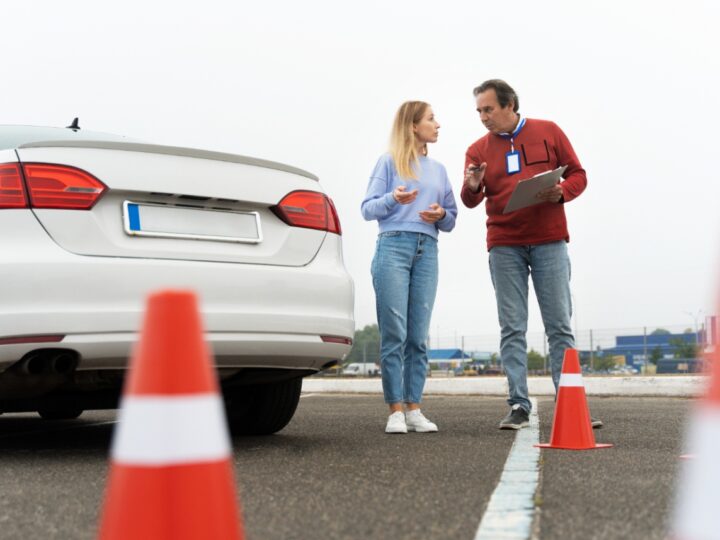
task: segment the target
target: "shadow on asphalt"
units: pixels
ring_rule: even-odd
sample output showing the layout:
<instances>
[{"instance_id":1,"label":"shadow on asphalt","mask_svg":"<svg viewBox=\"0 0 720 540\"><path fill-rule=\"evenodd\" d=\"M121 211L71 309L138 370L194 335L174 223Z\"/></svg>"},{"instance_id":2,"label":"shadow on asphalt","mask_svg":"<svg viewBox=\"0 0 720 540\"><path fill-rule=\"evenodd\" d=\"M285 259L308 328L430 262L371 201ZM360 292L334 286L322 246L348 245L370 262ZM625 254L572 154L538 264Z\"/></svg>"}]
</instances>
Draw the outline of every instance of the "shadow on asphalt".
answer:
<instances>
[{"instance_id":1,"label":"shadow on asphalt","mask_svg":"<svg viewBox=\"0 0 720 540\"><path fill-rule=\"evenodd\" d=\"M0 452L4 452L4 457L8 457L8 452L19 451L57 450L65 452L79 449L85 455L94 449L106 456L110 449L113 431L117 424L111 416L101 420L94 418L70 420L48 421L36 416L4 416L0 417ZM236 435L231 438L232 451L279 450L288 452L299 451L306 452L324 448L335 443L333 438L315 435L297 435L282 431L276 434L267 436L248 436Z\"/></svg>"},{"instance_id":2,"label":"shadow on asphalt","mask_svg":"<svg viewBox=\"0 0 720 540\"><path fill-rule=\"evenodd\" d=\"M108 452L115 423L109 420L101 421L89 419L83 419L55 421L47 421L40 418L1 416L0 421L0 451L4 451L4 457L8 457L8 452L15 451L60 450L65 451L76 449L81 450L85 455L89 451L96 450L104 455ZM53 458L52 454L45 454L49 458Z\"/></svg>"}]
</instances>

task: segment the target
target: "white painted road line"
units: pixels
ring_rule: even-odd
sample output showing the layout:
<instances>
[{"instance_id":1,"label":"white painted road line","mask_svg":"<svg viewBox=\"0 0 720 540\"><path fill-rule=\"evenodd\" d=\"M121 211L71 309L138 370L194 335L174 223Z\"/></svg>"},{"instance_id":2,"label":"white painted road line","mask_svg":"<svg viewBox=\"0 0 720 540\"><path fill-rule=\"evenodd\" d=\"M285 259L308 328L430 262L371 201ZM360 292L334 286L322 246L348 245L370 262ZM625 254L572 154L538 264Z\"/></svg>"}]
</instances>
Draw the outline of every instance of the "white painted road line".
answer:
<instances>
[{"instance_id":1,"label":"white painted road line","mask_svg":"<svg viewBox=\"0 0 720 540\"><path fill-rule=\"evenodd\" d=\"M539 464L540 449L532 446L539 443L539 421L537 411L537 400L531 397L532 409L529 427L518 430L498 484L491 497L476 534L475 540L525 540L530 539L535 509L535 496L539 479Z\"/></svg>"}]
</instances>

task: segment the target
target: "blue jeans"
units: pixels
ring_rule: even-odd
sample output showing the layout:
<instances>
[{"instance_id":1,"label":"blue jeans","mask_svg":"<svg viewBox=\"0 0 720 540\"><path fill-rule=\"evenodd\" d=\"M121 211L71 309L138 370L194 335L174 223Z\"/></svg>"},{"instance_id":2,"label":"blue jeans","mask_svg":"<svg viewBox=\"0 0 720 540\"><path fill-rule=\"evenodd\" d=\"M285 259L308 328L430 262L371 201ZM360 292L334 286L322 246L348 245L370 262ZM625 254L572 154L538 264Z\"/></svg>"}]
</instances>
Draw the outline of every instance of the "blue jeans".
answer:
<instances>
[{"instance_id":1,"label":"blue jeans","mask_svg":"<svg viewBox=\"0 0 720 540\"><path fill-rule=\"evenodd\" d=\"M550 361L553 382L557 391L565 349L574 347L574 339L571 326L572 303L569 283L571 271L566 242L560 241L538 245L512 246L496 246L491 249L489 255L490 270L496 296L499 322L501 329L501 342L500 347L501 359L509 384L509 405L520 404L528 413L531 409L527 386L527 344L526 337L528 314L528 275L531 275L550 348Z\"/></svg>"},{"instance_id":2,"label":"blue jeans","mask_svg":"<svg viewBox=\"0 0 720 540\"><path fill-rule=\"evenodd\" d=\"M406 403L420 403L428 369L427 342L430 320L436 292L438 276L437 251L437 240L423 233L396 231L380 233L377 242L377 246L371 269L376 297L377 316L381 339L380 361L385 402L389 404Z\"/></svg>"}]
</instances>

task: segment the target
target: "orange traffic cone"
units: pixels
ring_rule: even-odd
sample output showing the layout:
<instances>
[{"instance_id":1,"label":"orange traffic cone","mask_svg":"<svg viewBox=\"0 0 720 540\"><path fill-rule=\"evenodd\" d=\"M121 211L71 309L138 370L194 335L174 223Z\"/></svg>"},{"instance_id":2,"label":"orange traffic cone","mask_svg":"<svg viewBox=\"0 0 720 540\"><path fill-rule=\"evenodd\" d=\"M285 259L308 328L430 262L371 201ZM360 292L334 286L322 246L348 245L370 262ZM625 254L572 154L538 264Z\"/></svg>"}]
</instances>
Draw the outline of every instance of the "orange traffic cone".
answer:
<instances>
[{"instance_id":1,"label":"orange traffic cone","mask_svg":"<svg viewBox=\"0 0 720 540\"><path fill-rule=\"evenodd\" d=\"M193 293L182 291L163 291L150 296L140 341L132 357L111 452L111 468L99 533L100 540L129 539L177 540L202 539L244 539L238 507L230 458L231 448L216 377L203 337L196 299Z\"/></svg>"},{"instance_id":2,"label":"orange traffic cone","mask_svg":"<svg viewBox=\"0 0 720 540\"><path fill-rule=\"evenodd\" d=\"M556 402L550 443L534 445L541 448L547 448L577 450L584 450L613 447L613 444L596 444L594 436L581 373L578 351L574 349L567 349L565 353Z\"/></svg>"},{"instance_id":3,"label":"orange traffic cone","mask_svg":"<svg viewBox=\"0 0 720 540\"><path fill-rule=\"evenodd\" d=\"M717 345L710 358L709 389L705 397L699 400L691 416L686 436L686 446L694 452L682 457L679 481L672 524L673 537L686 540L720 538L720 514L718 510L718 499L720 495L720 421L720 351Z\"/></svg>"}]
</instances>

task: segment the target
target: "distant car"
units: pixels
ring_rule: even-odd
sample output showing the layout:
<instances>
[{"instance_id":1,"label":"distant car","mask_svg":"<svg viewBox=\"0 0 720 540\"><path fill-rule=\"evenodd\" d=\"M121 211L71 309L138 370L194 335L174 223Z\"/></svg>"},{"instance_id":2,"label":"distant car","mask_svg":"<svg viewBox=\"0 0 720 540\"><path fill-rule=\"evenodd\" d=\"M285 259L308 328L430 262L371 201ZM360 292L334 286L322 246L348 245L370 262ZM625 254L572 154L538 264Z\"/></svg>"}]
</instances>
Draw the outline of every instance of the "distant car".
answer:
<instances>
[{"instance_id":1,"label":"distant car","mask_svg":"<svg viewBox=\"0 0 720 540\"><path fill-rule=\"evenodd\" d=\"M231 154L142 143L117 136L71 129L0 125L0 345L0 412L37 411L45 419L77 418L85 409L116 408L131 348L136 339L147 293L168 287L197 291L209 345L213 351L232 428L241 433L271 433L283 428L293 416L301 390L301 378L334 365L350 351L353 333L353 285L342 259L341 228L336 209L314 175L288 165Z\"/></svg>"},{"instance_id":2,"label":"distant car","mask_svg":"<svg viewBox=\"0 0 720 540\"><path fill-rule=\"evenodd\" d=\"M472 367L467 365L459 366L453 369L454 376L478 376L478 371Z\"/></svg>"},{"instance_id":3,"label":"distant car","mask_svg":"<svg viewBox=\"0 0 720 540\"><path fill-rule=\"evenodd\" d=\"M345 375L354 376L365 376L367 377L380 376L380 370L379 366L373 363L351 363L344 368L342 373Z\"/></svg>"},{"instance_id":4,"label":"distant car","mask_svg":"<svg viewBox=\"0 0 720 540\"><path fill-rule=\"evenodd\" d=\"M608 374L619 375L631 375L638 374L640 370L631 366L625 365L623 366L618 366L610 370Z\"/></svg>"}]
</instances>

